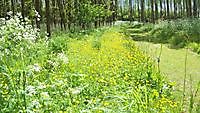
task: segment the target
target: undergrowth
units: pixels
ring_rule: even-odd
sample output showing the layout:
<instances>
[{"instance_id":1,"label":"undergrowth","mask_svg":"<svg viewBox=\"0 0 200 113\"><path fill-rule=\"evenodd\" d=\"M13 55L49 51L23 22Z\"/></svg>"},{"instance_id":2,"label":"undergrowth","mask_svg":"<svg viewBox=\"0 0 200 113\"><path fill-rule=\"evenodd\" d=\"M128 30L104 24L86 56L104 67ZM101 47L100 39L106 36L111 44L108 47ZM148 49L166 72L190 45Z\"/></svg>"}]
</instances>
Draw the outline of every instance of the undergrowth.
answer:
<instances>
[{"instance_id":1,"label":"undergrowth","mask_svg":"<svg viewBox=\"0 0 200 113\"><path fill-rule=\"evenodd\" d=\"M136 34L139 34L141 33L141 35L134 35L132 36L134 40L148 41L156 43L166 43L170 44L170 47L173 48L182 48L186 46L190 43L197 43L197 46L200 42L200 30L199 32L200 24L200 20L198 19L180 19L178 20L174 20L170 21L166 20L167 21L162 21L154 25L155 24L147 23L146 24L138 23L134 22L134 23L127 25L126 25L123 27L124 31L127 35L130 35L136 33L136 30L134 29L138 29L139 33ZM198 50L196 51L196 47L192 49L195 51L198 53ZM193 47L195 46L191 46L189 47Z\"/></svg>"},{"instance_id":2,"label":"undergrowth","mask_svg":"<svg viewBox=\"0 0 200 113\"><path fill-rule=\"evenodd\" d=\"M151 59L138 50L133 41L127 38L123 35L110 29L98 29L87 33L71 34L55 34L52 38L47 40L39 36L36 30L32 29L29 23L25 23L28 28L23 26L18 18L16 17L5 22L7 23L1 27L0 36L0 52L1 50L0 59L0 112L26 112L30 113L55 112L95 112L129 112L134 113L155 112L176 112L179 105L175 100L173 96L173 84L165 80L160 73L157 72Z\"/></svg>"}]
</instances>

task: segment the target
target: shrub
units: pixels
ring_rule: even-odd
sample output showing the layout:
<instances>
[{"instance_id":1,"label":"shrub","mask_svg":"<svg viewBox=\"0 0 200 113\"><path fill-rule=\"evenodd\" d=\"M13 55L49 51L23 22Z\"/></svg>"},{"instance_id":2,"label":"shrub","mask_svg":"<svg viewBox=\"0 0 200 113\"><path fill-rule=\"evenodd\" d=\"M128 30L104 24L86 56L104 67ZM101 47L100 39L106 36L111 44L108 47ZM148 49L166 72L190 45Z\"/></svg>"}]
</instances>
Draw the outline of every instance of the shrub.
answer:
<instances>
[{"instance_id":1,"label":"shrub","mask_svg":"<svg viewBox=\"0 0 200 113\"><path fill-rule=\"evenodd\" d=\"M174 48L181 48L185 47L185 46L187 43L187 38L185 34L185 32L178 32L173 36L172 37L169 41L171 47Z\"/></svg>"},{"instance_id":2,"label":"shrub","mask_svg":"<svg viewBox=\"0 0 200 113\"><path fill-rule=\"evenodd\" d=\"M48 47L49 45L50 52L57 53L61 53L61 52L66 50L67 48L68 37L62 38L58 36L53 38L49 41Z\"/></svg>"},{"instance_id":3,"label":"shrub","mask_svg":"<svg viewBox=\"0 0 200 113\"><path fill-rule=\"evenodd\" d=\"M200 44L196 43L193 42L193 43L188 44L189 48L193 51L199 54L200 54Z\"/></svg>"}]
</instances>

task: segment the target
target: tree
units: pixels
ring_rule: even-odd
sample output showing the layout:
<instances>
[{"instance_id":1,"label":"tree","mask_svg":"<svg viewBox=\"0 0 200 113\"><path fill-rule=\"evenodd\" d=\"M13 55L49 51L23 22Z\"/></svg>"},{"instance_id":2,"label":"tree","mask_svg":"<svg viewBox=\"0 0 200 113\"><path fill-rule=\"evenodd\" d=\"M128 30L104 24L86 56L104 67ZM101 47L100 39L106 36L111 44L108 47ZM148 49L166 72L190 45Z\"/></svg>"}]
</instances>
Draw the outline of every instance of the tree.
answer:
<instances>
[{"instance_id":1,"label":"tree","mask_svg":"<svg viewBox=\"0 0 200 113\"><path fill-rule=\"evenodd\" d=\"M14 0L11 0L11 4L13 16L15 15L15 5Z\"/></svg>"},{"instance_id":2,"label":"tree","mask_svg":"<svg viewBox=\"0 0 200 113\"><path fill-rule=\"evenodd\" d=\"M46 20L47 32L47 36L50 37L51 35L51 30L50 25L51 23L50 18L51 20L50 15L50 5L49 0L45 0L46 10Z\"/></svg>"},{"instance_id":3,"label":"tree","mask_svg":"<svg viewBox=\"0 0 200 113\"><path fill-rule=\"evenodd\" d=\"M197 0L193 0L193 15L196 19L197 15L197 9L198 11L197 6Z\"/></svg>"},{"instance_id":4,"label":"tree","mask_svg":"<svg viewBox=\"0 0 200 113\"><path fill-rule=\"evenodd\" d=\"M186 0L186 7L187 13L187 17L192 17L192 5L191 0Z\"/></svg>"},{"instance_id":5,"label":"tree","mask_svg":"<svg viewBox=\"0 0 200 113\"><path fill-rule=\"evenodd\" d=\"M25 1L23 0L21 0L21 12L23 21L25 22L25 12L24 7L25 9L24 5L25 7Z\"/></svg>"},{"instance_id":6,"label":"tree","mask_svg":"<svg viewBox=\"0 0 200 113\"><path fill-rule=\"evenodd\" d=\"M133 19L133 7L132 0L129 0L129 8L130 12L129 19L131 22Z\"/></svg>"},{"instance_id":7,"label":"tree","mask_svg":"<svg viewBox=\"0 0 200 113\"><path fill-rule=\"evenodd\" d=\"M154 10L154 0L151 0L151 22L154 23L155 23Z\"/></svg>"},{"instance_id":8,"label":"tree","mask_svg":"<svg viewBox=\"0 0 200 113\"><path fill-rule=\"evenodd\" d=\"M65 15L64 8L62 0L57 0L57 3L59 8L60 20L60 25L62 31L64 29L62 28L66 29L65 19Z\"/></svg>"},{"instance_id":9,"label":"tree","mask_svg":"<svg viewBox=\"0 0 200 113\"><path fill-rule=\"evenodd\" d=\"M174 0L173 5L174 3L174 19L178 18L177 17L177 5L175 4L177 4L176 0Z\"/></svg>"},{"instance_id":10,"label":"tree","mask_svg":"<svg viewBox=\"0 0 200 113\"><path fill-rule=\"evenodd\" d=\"M155 4L155 19L156 21L159 17L158 16L158 5L157 0L154 0Z\"/></svg>"},{"instance_id":11,"label":"tree","mask_svg":"<svg viewBox=\"0 0 200 113\"><path fill-rule=\"evenodd\" d=\"M160 0L160 18L163 18L163 2L162 1L164 0Z\"/></svg>"},{"instance_id":12,"label":"tree","mask_svg":"<svg viewBox=\"0 0 200 113\"><path fill-rule=\"evenodd\" d=\"M169 0L166 0L167 12L167 19L170 19L170 13L169 4Z\"/></svg>"},{"instance_id":13,"label":"tree","mask_svg":"<svg viewBox=\"0 0 200 113\"><path fill-rule=\"evenodd\" d=\"M145 6L144 8L145 4L145 0L141 0L141 21L144 22L145 20Z\"/></svg>"},{"instance_id":14,"label":"tree","mask_svg":"<svg viewBox=\"0 0 200 113\"><path fill-rule=\"evenodd\" d=\"M39 20L40 16L40 13L38 12L42 12L40 10L40 0L35 0L35 5L36 15L35 19L36 17L36 25L39 30L40 28L40 18Z\"/></svg>"}]
</instances>

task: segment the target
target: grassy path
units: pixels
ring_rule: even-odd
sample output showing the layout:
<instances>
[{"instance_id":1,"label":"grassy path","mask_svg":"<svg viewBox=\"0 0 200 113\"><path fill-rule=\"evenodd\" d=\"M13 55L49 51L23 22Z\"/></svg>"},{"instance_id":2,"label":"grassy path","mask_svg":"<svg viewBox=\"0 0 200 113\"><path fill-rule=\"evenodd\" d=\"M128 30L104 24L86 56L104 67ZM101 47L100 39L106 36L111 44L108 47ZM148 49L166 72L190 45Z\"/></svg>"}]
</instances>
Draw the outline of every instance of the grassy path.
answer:
<instances>
[{"instance_id":1,"label":"grassy path","mask_svg":"<svg viewBox=\"0 0 200 113\"><path fill-rule=\"evenodd\" d=\"M184 73L185 65L185 60L186 50L184 49L171 49L166 46L168 45L163 45L160 63L160 68L162 73L170 80L176 82L177 89L181 89L182 91L184 77L185 71ZM192 87L196 87L198 83L200 80L200 55L198 55L190 51L188 52L187 67L187 79L186 83L187 89L188 91L191 87L190 82L190 76L191 74L192 82ZM150 55L156 60L157 57L159 56L160 52L161 45L159 44L148 43L148 42L137 41L136 43L139 48L140 48L146 53Z\"/></svg>"}]
</instances>

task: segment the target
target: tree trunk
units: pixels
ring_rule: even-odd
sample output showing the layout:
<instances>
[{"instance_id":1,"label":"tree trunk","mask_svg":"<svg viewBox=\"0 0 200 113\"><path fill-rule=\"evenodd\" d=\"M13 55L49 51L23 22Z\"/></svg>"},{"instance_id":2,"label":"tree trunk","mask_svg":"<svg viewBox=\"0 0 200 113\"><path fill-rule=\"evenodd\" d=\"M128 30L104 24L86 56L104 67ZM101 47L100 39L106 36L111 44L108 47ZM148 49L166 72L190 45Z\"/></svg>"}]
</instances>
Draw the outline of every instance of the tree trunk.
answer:
<instances>
[{"instance_id":1,"label":"tree trunk","mask_svg":"<svg viewBox=\"0 0 200 113\"><path fill-rule=\"evenodd\" d=\"M170 19L170 13L169 4L169 0L166 0L167 10L167 19Z\"/></svg>"},{"instance_id":2,"label":"tree trunk","mask_svg":"<svg viewBox=\"0 0 200 113\"><path fill-rule=\"evenodd\" d=\"M129 21L133 21L133 9L132 4L133 6L132 1L133 0L129 0L129 11L130 9Z\"/></svg>"},{"instance_id":3,"label":"tree trunk","mask_svg":"<svg viewBox=\"0 0 200 113\"><path fill-rule=\"evenodd\" d=\"M193 0L193 15L196 19L197 15L197 1L195 0Z\"/></svg>"},{"instance_id":4,"label":"tree trunk","mask_svg":"<svg viewBox=\"0 0 200 113\"><path fill-rule=\"evenodd\" d=\"M35 8L37 12L37 14L35 18L36 18L36 25L39 30L40 28L40 14L39 16L40 12L39 14L40 10L40 0L35 0Z\"/></svg>"},{"instance_id":5,"label":"tree trunk","mask_svg":"<svg viewBox=\"0 0 200 113\"><path fill-rule=\"evenodd\" d=\"M47 36L50 37L51 35L51 30L50 25L51 23L50 18L51 20L50 15L50 7L49 0L45 0L46 8L46 22L47 32Z\"/></svg>"},{"instance_id":6,"label":"tree trunk","mask_svg":"<svg viewBox=\"0 0 200 113\"><path fill-rule=\"evenodd\" d=\"M14 0L11 0L12 13L14 17L15 14L15 5Z\"/></svg>"},{"instance_id":7,"label":"tree trunk","mask_svg":"<svg viewBox=\"0 0 200 113\"><path fill-rule=\"evenodd\" d=\"M145 0L141 0L141 21L144 22L145 22L145 16L144 18L145 14L145 6L144 8L145 4Z\"/></svg>"},{"instance_id":8,"label":"tree trunk","mask_svg":"<svg viewBox=\"0 0 200 113\"><path fill-rule=\"evenodd\" d=\"M174 19L178 18L177 17L177 9L176 0L174 0L174 4L173 2L174 6Z\"/></svg>"},{"instance_id":9,"label":"tree trunk","mask_svg":"<svg viewBox=\"0 0 200 113\"><path fill-rule=\"evenodd\" d=\"M155 23L154 10L154 0L151 0L151 19L152 23Z\"/></svg>"},{"instance_id":10,"label":"tree trunk","mask_svg":"<svg viewBox=\"0 0 200 113\"><path fill-rule=\"evenodd\" d=\"M25 4L24 0L21 0L21 9L22 17L22 21L25 22L25 12L24 8Z\"/></svg>"},{"instance_id":11,"label":"tree trunk","mask_svg":"<svg viewBox=\"0 0 200 113\"><path fill-rule=\"evenodd\" d=\"M139 16L141 16L140 13L141 13L140 10L140 0L137 0L137 6L138 16L138 20L139 22L141 17Z\"/></svg>"},{"instance_id":12,"label":"tree trunk","mask_svg":"<svg viewBox=\"0 0 200 113\"><path fill-rule=\"evenodd\" d=\"M62 0L57 0L58 8L59 6L60 19L60 26L62 31L64 27L65 30L66 28L66 26L64 21L65 19L64 11L63 6Z\"/></svg>"},{"instance_id":13,"label":"tree trunk","mask_svg":"<svg viewBox=\"0 0 200 113\"><path fill-rule=\"evenodd\" d=\"M160 17L162 20L163 16L163 5L162 0L160 0Z\"/></svg>"},{"instance_id":14,"label":"tree trunk","mask_svg":"<svg viewBox=\"0 0 200 113\"><path fill-rule=\"evenodd\" d=\"M157 0L153 1L155 2L155 20L158 20L158 5Z\"/></svg>"}]
</instances>

